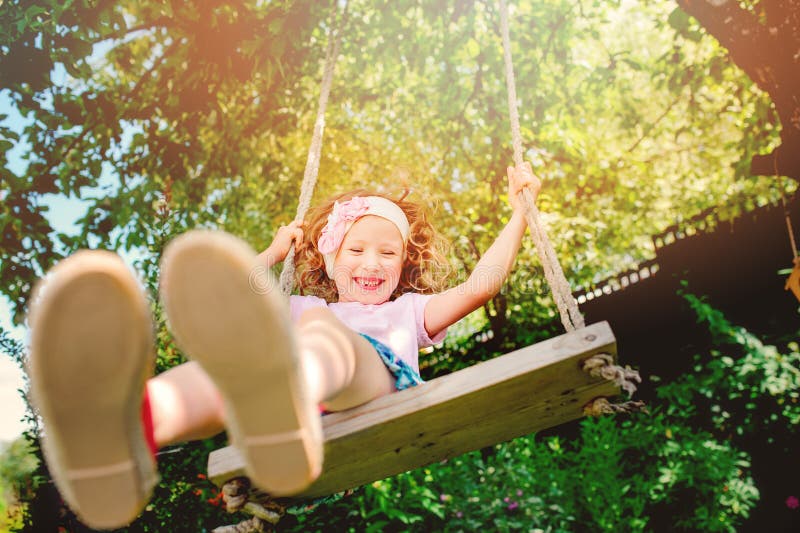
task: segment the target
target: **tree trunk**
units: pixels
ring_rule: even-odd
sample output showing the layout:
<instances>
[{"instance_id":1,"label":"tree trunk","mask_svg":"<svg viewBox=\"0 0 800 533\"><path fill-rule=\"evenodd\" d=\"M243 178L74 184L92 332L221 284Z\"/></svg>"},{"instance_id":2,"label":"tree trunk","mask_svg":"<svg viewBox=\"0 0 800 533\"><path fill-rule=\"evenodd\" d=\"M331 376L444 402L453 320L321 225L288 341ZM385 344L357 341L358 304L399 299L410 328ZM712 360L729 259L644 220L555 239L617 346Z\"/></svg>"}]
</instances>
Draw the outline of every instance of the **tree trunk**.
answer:
<instances>
[{"instance_id":1,"label":"tree trunk","mask_svg":"<svg viewBox=\"0 0 800 533\"><path fill-rule=\"evenodd\" d=\"M757 85L771 97L781 121L781 143L771 154L754 156L751 163L751 175L786 175L800 182L800 0L762 0L751 10L744 9L737 0L676 0L677 4L686 12L697 19L699 23L729 51L731 60L745 72Z\"/></svg>"}]
</instances>

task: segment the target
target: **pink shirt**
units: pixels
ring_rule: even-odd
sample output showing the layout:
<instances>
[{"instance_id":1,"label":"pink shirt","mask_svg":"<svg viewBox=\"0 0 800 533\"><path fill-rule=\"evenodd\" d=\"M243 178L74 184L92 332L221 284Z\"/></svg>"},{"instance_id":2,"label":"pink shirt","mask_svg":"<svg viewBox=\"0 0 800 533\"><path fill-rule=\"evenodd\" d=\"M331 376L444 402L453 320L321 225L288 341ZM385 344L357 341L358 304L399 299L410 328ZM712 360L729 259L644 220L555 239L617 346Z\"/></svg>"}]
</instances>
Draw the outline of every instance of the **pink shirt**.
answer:
<instances>
[{"instance_id":1,"label":"pink shirt","mask_svg":"<svg viewBox=\"0 0 800 533\"><path fill-rule=\"evenodd\" d=\"M430 338L424 326L424 310L427 303L433 295L424 295L412 292L403 294L394 300L380 304L362 304L357 302L333 303L328 304L325 300L315 296L290 296L291 318L296 322L305 310L315 307L327 307L346 325L355 331L372 337L391 348L396 355L410 365L415 371L419 372L418 357L419 349L441 342L446 336L446 329L436 334L434 338Z\"/></svg>"}]
</instances>

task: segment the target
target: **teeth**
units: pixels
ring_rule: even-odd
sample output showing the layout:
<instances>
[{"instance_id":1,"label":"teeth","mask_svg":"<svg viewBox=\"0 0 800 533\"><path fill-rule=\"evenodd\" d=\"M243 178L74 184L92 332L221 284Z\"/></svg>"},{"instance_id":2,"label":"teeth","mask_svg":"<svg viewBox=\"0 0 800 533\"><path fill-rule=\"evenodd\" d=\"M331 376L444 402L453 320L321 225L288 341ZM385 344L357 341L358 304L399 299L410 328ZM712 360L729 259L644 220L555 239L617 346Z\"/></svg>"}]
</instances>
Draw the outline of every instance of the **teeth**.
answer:
<instances>
[{"instance_id":1,"label":"teeth","mask_svg":"<svg viewBox=\"0 0 800 533\"><path fill-rule=\"evenodd\" d=\"M379 280L369 281L364 280L360 280L359 283L365 286L369 287L373 287L377 286L380 282Z\"/></svg>"}]
</instances>

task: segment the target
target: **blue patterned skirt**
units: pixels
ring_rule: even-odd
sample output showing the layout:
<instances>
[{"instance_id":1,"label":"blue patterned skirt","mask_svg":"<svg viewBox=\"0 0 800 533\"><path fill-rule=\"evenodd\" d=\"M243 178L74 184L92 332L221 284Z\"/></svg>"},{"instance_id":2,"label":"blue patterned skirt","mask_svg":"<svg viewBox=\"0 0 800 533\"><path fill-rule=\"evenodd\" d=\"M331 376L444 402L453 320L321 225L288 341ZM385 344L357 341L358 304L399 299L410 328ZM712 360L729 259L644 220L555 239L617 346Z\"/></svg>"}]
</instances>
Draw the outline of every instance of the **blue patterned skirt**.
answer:
<instances>
[{"instance_id":1,"label":"blue patterned skirt","mask_svg":"<svg viewBox=\"0 0 800 533\"><path fill-rule=\"evenodd\" d=\"M395 386L398 391L424 383L419 373L413 369L410 365L396 355L391 348L377 340L365 334L359 334L366 339L373 346L383 362L395 379Z\"/></svg>"}]
</instances>

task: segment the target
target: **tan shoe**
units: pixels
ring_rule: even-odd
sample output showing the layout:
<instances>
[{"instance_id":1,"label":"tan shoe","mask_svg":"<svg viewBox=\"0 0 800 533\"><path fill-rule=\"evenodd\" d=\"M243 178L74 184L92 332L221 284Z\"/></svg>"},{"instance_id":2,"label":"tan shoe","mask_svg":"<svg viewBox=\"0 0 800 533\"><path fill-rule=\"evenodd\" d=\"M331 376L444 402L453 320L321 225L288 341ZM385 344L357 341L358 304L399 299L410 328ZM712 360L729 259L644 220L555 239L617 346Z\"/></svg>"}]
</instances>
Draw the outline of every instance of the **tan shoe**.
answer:
<instances>
[{"instance_id":1,"label":"tan shoe","mask_svg":"<svg viewBox=\"0 0 800 533\"><path fill-rule=\"evenodd\" d=\"M162 259L161 276L161 296L171 329L178 344L189 357L199 362L218 388L224 400L229 437L245 458L247 472L256 486L277 496L294 494L304 489L320 475L323 457L323 442L320 416L315 400L309 397L301 368L289 313L288 302L267 270L258 268L256 254L243 241L222 232L192 231L177 238L169 244ZM267 284L252 283L255 276Z\"/></svg>"},{"instance_id":2,"label":"tan shoe","mask_svg":"<svg viewBox=\"0 0 800 533\"><path fill-rule=\"evenodd\" d=\"M144 387L153 365L153 339L149 304L135 278L119 257L109 252L83 251L61 261L37 287L30 315L31 338L29 371L33 396L44 423L42 447L51 474L63 498L82 521L94 528L110 529L126 525L138 516L157 482L155 460L147 444L141 421L141 410Z\"/></svg>"}]
</instances>

